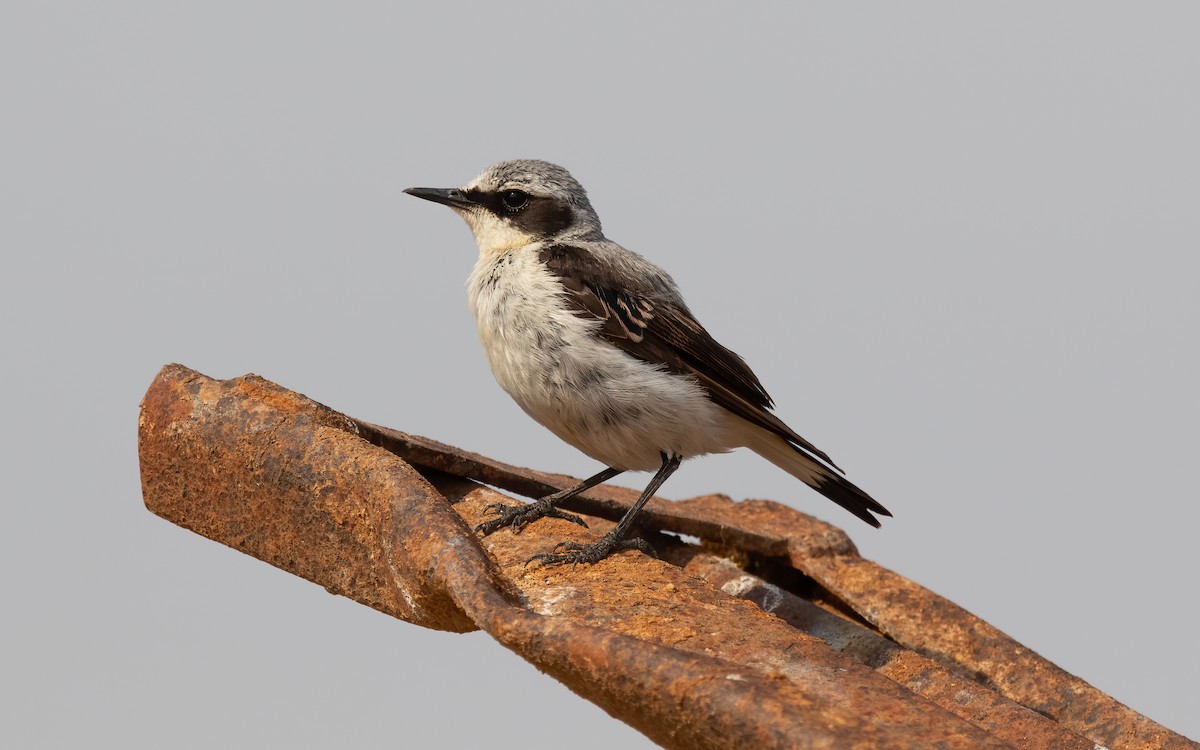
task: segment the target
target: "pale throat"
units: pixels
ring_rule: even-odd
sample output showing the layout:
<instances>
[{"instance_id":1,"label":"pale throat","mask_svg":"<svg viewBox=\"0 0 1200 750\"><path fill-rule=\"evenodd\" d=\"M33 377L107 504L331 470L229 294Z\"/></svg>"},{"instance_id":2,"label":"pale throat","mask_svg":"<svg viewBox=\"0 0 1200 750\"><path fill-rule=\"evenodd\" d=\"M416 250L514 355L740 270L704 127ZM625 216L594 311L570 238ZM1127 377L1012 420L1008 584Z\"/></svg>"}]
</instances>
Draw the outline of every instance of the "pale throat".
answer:
<instances>
[{"instance_id":1,"label":"pale throat","mask_svg":"<svg viewBox=\"0 0 1200 750\"><path fill-rule=\"evenodd\" d=\"M475 210L455 210L464 219L474 236L481 256L490 257L497 257L537 241L537 237L519 228L487 211Z\"/></svg>"}]
</instances>

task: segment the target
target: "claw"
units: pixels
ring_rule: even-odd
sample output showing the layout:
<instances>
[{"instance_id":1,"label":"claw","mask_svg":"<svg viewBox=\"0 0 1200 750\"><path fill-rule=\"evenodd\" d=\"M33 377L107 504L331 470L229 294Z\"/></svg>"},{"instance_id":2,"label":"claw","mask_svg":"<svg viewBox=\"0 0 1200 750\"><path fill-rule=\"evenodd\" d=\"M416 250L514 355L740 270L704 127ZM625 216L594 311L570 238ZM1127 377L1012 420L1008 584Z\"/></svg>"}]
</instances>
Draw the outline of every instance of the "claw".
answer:
<instances>
[{"instance_id":1,"label":"claw","mask_svg":"<svg viewBox=\"0 0 1200 750\"><path fill-rule=\"evenodd\" d=\"M584 527L584 528L588 528L587 523L578 515L562 511L556 508L552 508L546 515L552 517L566 520Z\"/></svg>"},{"instance_id":2,"label":"claw","mask_svg":"<svg viewBox=\"0 0 1200 750\"><path fill-rule=\"evenodd\" d=\"M484 508L485 513L495 512L498 516L477 525L474 530L486 536L504 527L510 527L514 534L519 534L525 526L543 517L559 518L586 527L586 522L578 516L558 509L550 503L540 500L528 505L510 505L502 503L491 503Z\"/></svg>"},{"instance_id":3,"label":"claw","mask_svg":"<svg viewBox=\"0 0 1200 750\"><path fill-rule=\"evenodd\" d=\"M586 545L571 541L558 542L550 552L534 555L525 562L526 566L535 561L547 566L589 564L597 563L618 550L636 549L657 558L656 550L645 540L640 538L615 539L606 535L595 543Z\"/></svg>"}]
</instances>

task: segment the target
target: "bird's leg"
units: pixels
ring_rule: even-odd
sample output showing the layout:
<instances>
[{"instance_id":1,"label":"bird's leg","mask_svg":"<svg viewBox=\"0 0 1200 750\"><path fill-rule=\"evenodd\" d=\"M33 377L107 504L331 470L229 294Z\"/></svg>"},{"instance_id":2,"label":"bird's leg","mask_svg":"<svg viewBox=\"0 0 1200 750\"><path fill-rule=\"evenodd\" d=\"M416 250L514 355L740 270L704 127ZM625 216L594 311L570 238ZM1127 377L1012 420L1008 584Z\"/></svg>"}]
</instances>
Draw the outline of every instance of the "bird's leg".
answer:
<instances>
[{"instance_id":1,"label":"bird's leg","mask_svg":"<svg viewBox=\"0 0 1200 750\"><path fill-rule=\"evenodd\" d=\"M553 552L534 555L527 563L537 560L546 565L555 565L585 563L592 564L601 560L616 551L627 549L638 549L656 558L656 552L646 540L639 538L626 538L637 514L646 503L666 480L680 465L681 461L680 457L663 453L661 466L639 498L620 520L616 526L595 543L585 545L574 542L563 542L556 545Z\"/></svg>"},{"instance_id":2,"label":"bird's leg","mask_svg":"<svg viewBox=\"0 0 1200 750\"><path fill-rule=\"evenodd\" d=\"M609 467L565 490L542 497L531 504L510 505L502 503L494 503L487 506L484 511L498 513L497 518L486 521L476 526L474 530L486 536L503 527L511 527L514 533L519 533L527 525L533 521L543 517L552 517L567 520L586 527L586 523L577 515L565 512L556 507L559 503L622 473L622 470Z\"/></svg>"}]
</instances>

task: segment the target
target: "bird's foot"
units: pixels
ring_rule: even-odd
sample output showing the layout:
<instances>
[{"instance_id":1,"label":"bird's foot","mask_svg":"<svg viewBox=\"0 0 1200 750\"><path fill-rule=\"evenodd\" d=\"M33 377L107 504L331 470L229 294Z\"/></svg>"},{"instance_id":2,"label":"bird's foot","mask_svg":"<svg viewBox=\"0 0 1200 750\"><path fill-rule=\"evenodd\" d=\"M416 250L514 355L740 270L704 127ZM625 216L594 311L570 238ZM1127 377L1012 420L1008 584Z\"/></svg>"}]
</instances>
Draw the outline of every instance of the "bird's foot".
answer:
<instances>
[{"instance_id":1,"label":"bird's foot","mask_svg":"<svg viewBox=\"0 0 1200 750\"><path fill-rule=\"evenodd\" d=\"M593 564L618 551L630 549L637 549L657 559L657 554L652 545L642 538L618 538L606 533L598 542L586 545L575 542L561 542L556 545L553 552L534 555L526 561L526 566L535 561L544 565L585 564Z\"/></svg>"},{"instance_id":2,"label":"bird's foot","mask_svg":"<svg viewBox=\"0 0 1200 750\"><path fill-rule=\"evenodd\" d=\"M540 518L547 517L558 518L587 527L586 523L580 516L560 510L544 498L529 504L512 505L501 503L494 503L485 507L484 513L496 512L498 516L475 526L475 531L487 536L501 528L510 527L514 533L520 533L526 525Z\"/></svg>"}]
</instances>

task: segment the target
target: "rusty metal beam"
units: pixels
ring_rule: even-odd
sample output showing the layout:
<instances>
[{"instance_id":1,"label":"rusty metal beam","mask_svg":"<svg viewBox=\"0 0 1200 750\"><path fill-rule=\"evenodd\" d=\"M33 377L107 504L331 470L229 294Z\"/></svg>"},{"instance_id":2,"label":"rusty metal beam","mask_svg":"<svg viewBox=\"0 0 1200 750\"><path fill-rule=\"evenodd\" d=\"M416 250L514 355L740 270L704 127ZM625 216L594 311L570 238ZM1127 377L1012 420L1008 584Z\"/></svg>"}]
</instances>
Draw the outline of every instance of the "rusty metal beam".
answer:
<instances>
[{"instance_id":1,"label":"rusty metal beam","mask_svg":"<svg viewBox=\"0 0 1200 750\"><path fill-rule=\"evenodd\" d=\"M927 657L962 679L984 681L1003 697L1053 719L1067 729L1111 750L1182 750L1200 745L1174 733L1064 670L980 618L931 591L861 556L844 531L792 508L768 501L734 501L722 495L710 495L674 503L657 497L648 504L645 526L691 535L746 554L786 560L789 565L815 581L839 606L867 621L898 644ZM424 438L361 422L364 437L418 465L439 468L533 497L574 484L575 479L512 466ZM570 509L611 519L619 517L637 496L634 491L602 485L575 499Z\"/></svg>"},{"instance_id":2,"label":"rusty metal beam","mask_svg":"<svg viewBox=\"0 0 1200 750\"><path fill-rule=\"evenodd\" d=\"M667 561L625 552L591 566L568 568L525 567L526 558L565 538L593 539L596 531L555 520L540 521L519 534L505 530L481 540L471 530L487 504L503 497L467 477L535 495L571 480L510 467L436 443L361 423L253 375L219 382L176 364L160 371L143 400L138 431L145 505L162 517L406 621L457 633L481 627L504 645L665 747L1036 748L1052 746L1009 736L926 698L898 668L889 676L885 663L863 663L744 600L734 598ZM839 530L771 503L734 503L714 497L676 503L655 499L650 523L719 541L747 555L791 562L857 611L861 600L838 591L842 570L795 560L801 548L821 559L858 560L854 547ZM598 487L576 509L612 518L631 500L627 492ZM1029 725L1069 739L1065 721ZM1165 743L1140 747L1197 747L1169 732ZM783 512L788 523L766 534ZM880 654L889 642L876 635Z\"/></svg>"}]
</instances>

